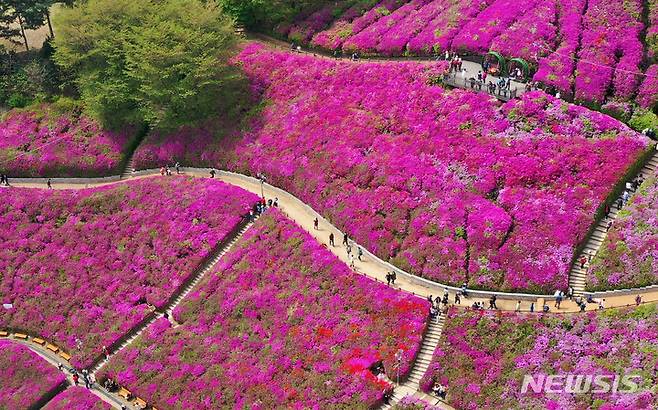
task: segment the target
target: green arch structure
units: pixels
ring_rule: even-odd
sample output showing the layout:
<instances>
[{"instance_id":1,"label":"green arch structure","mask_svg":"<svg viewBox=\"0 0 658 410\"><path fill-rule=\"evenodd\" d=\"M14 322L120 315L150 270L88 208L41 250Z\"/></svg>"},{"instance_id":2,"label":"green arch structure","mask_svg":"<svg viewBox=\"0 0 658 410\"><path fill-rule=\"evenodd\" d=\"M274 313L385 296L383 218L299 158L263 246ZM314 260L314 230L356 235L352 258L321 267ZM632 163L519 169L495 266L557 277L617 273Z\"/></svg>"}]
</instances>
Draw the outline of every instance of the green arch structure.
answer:
<instances>
[{"instance_id":1,"label":"green arch structure","mask_svg":"<svg viewBox=\"0 0 658 410\"><path fill-rule=\"evenodd\" d=\"M510 60L510 64L511 63L513 62L518 64L522 67L523 73L525 78L528 78L530 75L530 67L528 63L523 59L521 58L514 58Z\"/></svg>"},{"instance_id":2,"label":"green arch structure","mask_svg":"<svg viewBox=\"0 0 658 410\"><path fill-rule=\"evenodd\" d=\"M485 57L486 59L489 55L495 57L498 61L500 69L501 74L503 74L503 75L507 72L506 61L504 57L499 53L495 51L489 51Z\"/></svg>"}]
</instances>

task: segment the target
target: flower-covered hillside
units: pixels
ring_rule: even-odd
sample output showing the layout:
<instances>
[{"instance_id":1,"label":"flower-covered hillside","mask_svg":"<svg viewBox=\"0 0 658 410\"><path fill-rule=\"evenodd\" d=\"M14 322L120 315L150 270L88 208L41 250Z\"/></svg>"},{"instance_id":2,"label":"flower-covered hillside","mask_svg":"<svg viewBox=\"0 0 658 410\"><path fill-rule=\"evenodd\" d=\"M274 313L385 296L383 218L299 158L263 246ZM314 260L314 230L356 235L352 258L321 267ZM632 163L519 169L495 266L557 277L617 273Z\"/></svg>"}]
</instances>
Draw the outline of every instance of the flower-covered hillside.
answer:
<instances>
[{"instance_id":1,"label":"flower-covered hillside","mask_svg":"<svg viewBox=\"0 0 658 410\"><path fill-rule=\"evenodd\" d=\"M108 187L76 191L62 191L23 189L0 189L0 238L3 248L0 258L0 303L14 305L9 309L0 309L0 327L18 328L40 336L57 344L73 356L72 362L78 366L84 366L101 353L103 344L108 346L138 322L155 307L162 307L175 290L189 277L202 260L238 223L245 212L257 198L244 190L214 181L170 177L159 179L151 178Z\"/></svg>"},{"instance_id":2,"label":"flower-covered hillside","mask_svg":"<svg viewBox=\"0 0 658 410\"><path fill-rule=\"evenodd\" d=\"M42 358L25 346L5 340L0 340L0 409L26 409L35 404L45 394L65 380L64 375Z\"/></svg>"},{"instance_id":3,"label":"flower-covered hillside","mask_svg":"<svg viewBox=\"0 0 658 410\"><path fill-rule=\"evenodd\" d=\"M631 288L658 284L658 175L646 176L647 179L625 208L621 210L599 251L593 260L588 272L587 289L592 290Z\"/></svg>"},{"instance_id":4,"label":"flower-covered hillside","mask_svg":"<svg viewBox=\"0 0 658 410\"><path fill-rule=\"evenodd\" d=\"M435 71L430 64L406 63L347 63L271 51L253 44L238 58L266 102L251 131L241 138L224 141L225 149L210 154L203 143L191 148L213 165L255 175L262 171L272 183L296 195L378 255L411 272L440 282L482 288L547 292L567 287L567 273L576 245L584 238L598 206L648 142L614 119L552 98L542 93L530 93L503 106L481 94L427 85ZM163 143L146 141L139 150L185 157L182 141L195 133L176 134Z\"/></svg>"},{"instance_id":5,"label":"flower-covered hillside","mask_svg":"<svg viewBox=\"0 0 658 410\"><path fill-rule=\"evenodd\" d=\"M216 268L174 312L174 320L181 324L172 326L166 319L159 320L132 344L113 358L99 377L112 377L159 408L182 409L248 408L253 409L294 408L327 409L334 408L369 409L382 397L382 393L388 382L376 378L369 369L382 360L389 378L395 377L395 355L399 348L403 350L401 374L406 374L418 350L426 324L429 306L425 300L394 289L352 272L331 253L295 224L274 210L266 213L222 259Z\"/></svg>"},{"instance_id":6,"label":"flower-covered hillside","mask_svg":"<svg viewBox=\"0 0 658 410\"><path fill-rule=\"evenodd\" d=\"M653 388L658 380L658 311L654 303L636 308L616 309L570 316L547 314L520 314L496 312L452 310L447 319L443 335L429 368L421 383L422 389L429 391L435 382L447 387L447 401L454 407L466 410L485 409L615 409L654 409L658 404L658 395ZM522 393L523 375L532 375L538 380L540 375L583 375L582 386L586 392L582 394L564 393L557 394L528 392ZM618 393L626 390L627 394L591 393L586 387L588 383L597 388L588 377L604 374L611 386L614 375L634 377L632 381L640 386L638 391L629 394L630 386L620 383Z\"/></svg>"},{"instance_id":7,"label":"flower-covered hillside","mask_svg":"<svg viewBox=\"0 0 658 410\"><path fill-rule=\"evenodd\" d=\"M82 387L75 386L69 388L52 399L43 409L46 410L108 410L112 408L109 404L105 403L87 389Z\"/></svg>"},{"instance_id":8,"label":"flower-covered hillside","mask_svg":"<svg viewBox=\"0 0 658 410\"><path fill-rule=\"evenodd\" d=\"M125 153L131 138L135 137L136 129L132 126L120 132L105 131L97 122L75 112L61 113L46 104L29 109L11 111L5 115L0 124L0 173L12 176L35 177L58 176L56 177L117 175L125 160Z\"/></svg>"},{"instance_id":9,"label":"flower-covered hillside","mask_svg":"<svg viewBox=\"0 0 658 410\"><path fill-rule=\"evenodd\" d=\"M535 79L555 87L565 95L573 95L575 79L575 94L580 100L598 105L604 104L609 90L611 99L627 101L633 97L642 79L644 52L642 37L645 28L642 0L547 0L543 1L483 0L386 0L372 3L372 8L348 7L352 0L329 3L315 13L302 15L295 24L282 26L278 33L294 41L308 42L313 46L330 50L340 49L350 53L393 55L428 55L448 50L471 54L483 55L490 51L497 51L507 58L522 58L539 68ZM655 48L655 30L653 26L653 1L649 1L651 8L647 41L651 55ZM648 72L655 76L655 69Z\"/></svg>"}]
</instances>

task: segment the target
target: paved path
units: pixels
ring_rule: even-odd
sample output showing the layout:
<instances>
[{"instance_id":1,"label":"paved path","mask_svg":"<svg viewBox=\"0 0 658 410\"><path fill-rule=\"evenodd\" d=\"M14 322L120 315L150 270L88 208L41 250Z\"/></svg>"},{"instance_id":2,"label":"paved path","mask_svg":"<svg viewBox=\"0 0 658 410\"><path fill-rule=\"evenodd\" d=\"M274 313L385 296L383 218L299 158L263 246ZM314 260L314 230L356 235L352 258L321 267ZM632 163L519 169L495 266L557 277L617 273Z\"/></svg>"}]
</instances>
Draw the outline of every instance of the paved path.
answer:
<instances>
[{"instance_id":1,"label":"paved path","mask_svg":"<svg viewBox=\"0 0 658 410\"><path fill-rule=\"evenodd\" d=\"M67 384L66 388L74 386L73 375L74 366L68 361L39 343L34 342L35 337L30 336L26 339L16 337L16 333L11 333L5 338L15 343L24 345L37 354L42 358L55 367L62 365L61 372L65 375ZM123 404L128 408L132 408L132 404L121 398L108 392L97 383L93 383L89 391L114 408L119 410ZM84 382L78 385L84 388Z\"/></svg>"},{"instance_id":2,"label":"paved path","mask_svg":"<svg viewBox=\"0 0 658 410\"><path fill-rule=\"evenodd\" d=\"M569 276L569 285L573 288L575 295L580 295L585 294L587 276L587 272L590 267L590 261L598 252L607 236L608 228L608 223L613 224L618 215L619 210L614 203L610 210L608 217L604 218L598 222L592 234L588 240L583 250L572 267ZM658 146L656 146L652 155L638 174L644 176L645 179L652 175L656 175L658 168ZM579 263L582 258L586 261L584 264ZM623 193L616 200L621 201Z\"/></svg>"},{"instance_id":3,"label":"paved path","mask_svg":"<svg viewBox=\"0 0 658 410\"><path fill-rule=\"evenodd\" d=\"M337 243L341 242L342 232L314 210L292 195L280 189L265 183L262 187L265 196L269 198L279 197L280 208L291 219L329 249L345 263L350 263L343 245L329 246L328 239L330 233L334 233ZM450 302L454 301L454 295L458 292L457 288L446 286L409 274L378 258L371 254L364 248L365 257L360 261L355 261L355 271L384 283L387 272L396 271L398 277L393 287L424 297L429 295L440 296L448 287ZM564 301L559 309L554 308L552 301L553 297L549 295L533 295L529 294L492 292L469 290L469 297L461 300L462 306L469 306L477 301L487 305L492 294L497 294L497 307L501 310L512 311L516 310L516 302L521 300L521 311L529 311L531 303L535 302L535 311L539 310L546 300L552 312L568 313L579 312L579 308L574 301ZM636 294L641 293L644 302L658 302L658 289L645 289L622 294L611 293L598 295L606 299L605 308L634 305ZM261 194L261 183L257 179L243 175L219 170L217 174L218 179L257 194ZM72 183L63 183L53 178L53 189L80 189L86 187L102 186L125 182L126 181L101 182L97 184L87 183L80 184ZM207 178L209 169L189 168L182 168L184 175ZM14 186L34 188L44 188L45 184L41 179L36 182L25 180L20 183L13 183ZM132 178L161 177L157 169L134 173ZM316 217L320 222L318 231L314 229L313 222ZM587 305L587 311L597 309L597 303Z\"/></svg>"},{"instance_id":4,"label":"paved path","mask_svg":"<svg viewBox=\"0 0 658 410\"><path fill-rule=\"evenodd\" d=\"M481 64L475 62L463 60L462 69L467 69L463 77L459 74L451 74L446 84L455 87L488 93L486 86L472 88L468 79L473 78L477 78L478 73L482 70ZM389 62L412 61L430 63L438 61L431 57L396 57L374 56L363 56L354 63L376 61ZM247 38L264 43L264 44L291 52L291 45L283 41L261 33L248 33ZM321 50L302 48L299 52L303 54L313 55L317 57L326 58L335 60L352 61L350 57L342 55L338 57L334 57L331 53ZM525 91L525 83L521 83L513 80L509 89L513 91L513 96L521 96ZM495 97L504 101L509 100L510 94L505 95L491 94ZM499 77L489 75L487 78L487 83L490 81L496 83Z\"/></svg>"}]
</instances>

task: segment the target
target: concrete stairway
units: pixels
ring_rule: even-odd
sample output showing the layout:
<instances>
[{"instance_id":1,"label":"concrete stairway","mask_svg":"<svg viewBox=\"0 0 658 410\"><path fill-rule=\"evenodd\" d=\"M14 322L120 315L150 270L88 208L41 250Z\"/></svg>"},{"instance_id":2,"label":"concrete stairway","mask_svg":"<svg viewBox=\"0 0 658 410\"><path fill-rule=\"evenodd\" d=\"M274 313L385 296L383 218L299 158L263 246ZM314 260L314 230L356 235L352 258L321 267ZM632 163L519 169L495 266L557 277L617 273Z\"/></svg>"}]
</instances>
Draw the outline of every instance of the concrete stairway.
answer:
<instances>
[{"instance_id":1,"label":"concrete stairway","mask_svg":"<svg viewBox=\"0 0 658 410\"><path fill-rule=\"evenodd\" d=\"M406 396L413 396L424 400L432 404L445 408L449 408L441 402L438 398L426 394L420 391L420 381L427 370L431 362L433 354L439 342L445 322L445 317L442 313L438 318L430 321L426 334L417 357L415 361L411 372L406 382L400 385L395 387L393 395L388 404L383 405L381 409L389 409L395 406L400 400Z\"/></svg>"},{"instance_id":2,"label":"concrete stairway","mask_svg":"<svg viewBox=\"0 0 658 410\"><path fill-rule=\"evenodd\" d=\"M607 235L607 227L610 221L614 223L618 215L619 211L614 203L608 217L599 221L592 235L588 240L582 252L578 257L574 266L572 266L569 276L569 285L574 291L574 295L581 295L585 292L587 271L590 266L590 259L594 257L601 247ZM656 151L639 173L646 179L652 175L656 175L658 167L658 151ZM583 256L587 261L582 268L580 260Z\"/></svg>"}]
</instances>

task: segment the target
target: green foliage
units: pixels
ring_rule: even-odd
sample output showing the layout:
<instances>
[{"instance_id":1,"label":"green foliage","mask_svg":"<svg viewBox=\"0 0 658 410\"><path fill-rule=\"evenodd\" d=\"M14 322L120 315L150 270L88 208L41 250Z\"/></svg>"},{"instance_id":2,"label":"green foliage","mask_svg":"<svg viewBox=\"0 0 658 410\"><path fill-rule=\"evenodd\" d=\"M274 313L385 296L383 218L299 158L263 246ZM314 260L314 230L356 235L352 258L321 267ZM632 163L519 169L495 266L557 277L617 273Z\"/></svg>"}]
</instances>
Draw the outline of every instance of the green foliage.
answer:
<instances>
[{"instance_id":1,"label":"green foliage","mask_svg":"<svg viewBox=\"0 0 658 410\"><path fill-rule=\"evenodd\" d=\"M638 131L641 131L648 128L651 128L658 131L658 116L654 113L647 110L643 110L638 108L634 112L629 122L629 126Z\"/></svg>"},{"instance_id":2,"label":"green foliage","mask_svg":"<svg viewBox=\"0 0 658 410\"><path fill-rule=\"evenodd\" d=\"M194 123L235 105L236 96L242 94L244 80L238 70L227 64L237 42L232 21L213 1L187 0L88 0L54 15L58 36L55 41L55 60L63 69L72 71L86 110L106 125L115 127L128 123L146 123L153 128L167 129Z\"/></svg>"},{"instance_id":3,"label":"green foliage","mask_svg":"<svg viewBox=\"0 0 658 410\"><path fill-rule=\"evenodd\" d=\"M327 2L326 0L218 0L225 11L235 17L237 21L249 28L263 30L271 30L279 24L292 21L294 17L303 11L309 12L318 8Z\"/></svg>"}]
</instances>

